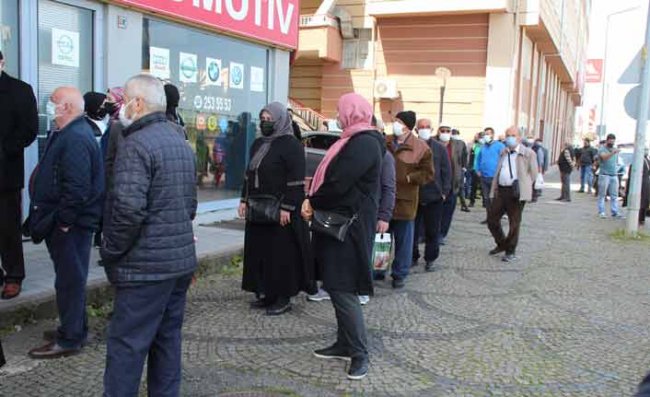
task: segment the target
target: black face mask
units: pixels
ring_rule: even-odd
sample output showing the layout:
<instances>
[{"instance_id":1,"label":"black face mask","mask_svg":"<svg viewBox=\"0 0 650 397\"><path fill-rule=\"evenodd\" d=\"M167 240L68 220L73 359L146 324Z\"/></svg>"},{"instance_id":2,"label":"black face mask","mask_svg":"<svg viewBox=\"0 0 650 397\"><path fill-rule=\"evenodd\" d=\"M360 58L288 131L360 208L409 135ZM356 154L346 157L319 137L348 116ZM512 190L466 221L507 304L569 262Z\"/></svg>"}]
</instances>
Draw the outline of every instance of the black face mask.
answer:
<instances>
[{"instance_id":1,"label":"black face mask","mask_svg":"<svg viewBox=\"0 0 650 397\"><path fill-rule=\"evenodd\" d=\"M276 124L272 121L261 121L260 125L260 129L263 136L267 137L272 135L274 131L274 124Z\"/></svg>"},{"instance_id":2,"label":"black face mask","mask_svg":"<svg viewBox=\"0 0 650 397\"><path fill-rule=\"evenodd\" d=\"M113 117L115 117L118 111L118 109L115 103L111 102L105 102L103 106L103 110L105 111L104 115L107 114L108 114Z\"/></svg>"},{"instance_id":3,"label":"black face mask","mask_svg":"<svg viewBox=\"0 0 650 397\"><path fill-rule=\"evenodd\" d=\"M94 115L91 116L96 120L101 120L105 118L105 117L108 113L107 109L104 107L100 107Z\"/></svg>"},{"instance_id":4,"label":"black face mask","mask_svg":"<svg viewBox=\"0 0 650 397\"><path fill-rule=\"evenodd\" d=\"M609 148L613 148L614 144L612 143L607 143L607 147Z\"/></svg>"}]
</instances>

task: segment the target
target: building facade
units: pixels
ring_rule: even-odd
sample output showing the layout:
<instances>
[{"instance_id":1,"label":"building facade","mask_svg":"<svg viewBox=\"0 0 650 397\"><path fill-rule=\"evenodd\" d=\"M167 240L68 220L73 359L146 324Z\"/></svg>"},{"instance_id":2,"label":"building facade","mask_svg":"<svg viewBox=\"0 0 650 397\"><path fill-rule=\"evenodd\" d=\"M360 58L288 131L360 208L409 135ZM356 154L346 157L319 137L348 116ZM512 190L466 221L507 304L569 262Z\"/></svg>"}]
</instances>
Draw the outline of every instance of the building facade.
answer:
<instances>
[{"instance_id":1,"label":"building facade","mask_svg":"<svg viewBox=\"0 0 650 397\"><path fill-rule=\"evenodd\" d=\"M45 110L49 96L56 87L66 85L78 87L82 93L89 91L106 92L108 87L122 86L129 77L141 72L150 73L179 87L181 95L179 111L184 120L191 145L196 149L197 161L203 174L196 176L202 182L199 196L204 206L211 202L238 196L250 147L255 137L260 108L274 99L286 102L288 94L290 53L297 47L299 10L298 0L276 0L263 3L252 0L219 0L207 1L185 0L3 0L0 4L0 48L6 56L6 72L29 83L36 93L39 110L39 141L26 150L26 176L30 175L37 162L51 124ZM214 171L219 168L223 173L220 184L215 186Z\"/></svg>"},{"instance_id":2,"label":"building facade","mask_svg":"<svg viewBox=\"0 0 650 397\"><path fill-rule=\"evenodd\" d=\"M510 124L519 126L523 134L542 137L547 146L555 150L566 140L573 137L575 107L581 103L585 58L590 0L303 0L301 7L299 50L292 66L290 96L300 106L311 109L326 118L334 118L336 102L340 95L353 90L365 96L385 122L391 122L393 114L404 109L415 110L420 117L430 117L435 124L441 119L459 129L467 140L488 125L502 133Z\"/></svg>"}]
</instances>

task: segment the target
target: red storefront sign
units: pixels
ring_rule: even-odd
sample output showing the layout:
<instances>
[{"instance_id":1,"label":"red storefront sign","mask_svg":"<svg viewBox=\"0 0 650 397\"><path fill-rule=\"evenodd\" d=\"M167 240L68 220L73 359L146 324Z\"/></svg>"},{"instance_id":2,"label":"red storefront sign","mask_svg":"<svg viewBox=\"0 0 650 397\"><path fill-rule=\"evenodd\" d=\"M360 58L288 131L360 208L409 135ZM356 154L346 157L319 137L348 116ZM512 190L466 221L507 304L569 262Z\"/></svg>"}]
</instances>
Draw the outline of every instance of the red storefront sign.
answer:
<instances>
[{"instance_id":1,"label":"red storefront sign","mask_svg":"<svg viewBox=\"0 0 650 397\"><path fill-rule=\"evenodd\" d=\"M603 59L588 59L586 66L586 83L599 83L602 81L603 63Z\"/></svg>"},{"instance_id":2,"label":"red storefront sign","mask_svg":"<svg viewBox=\"0 0 650 397\"><path fill-rule=\"evenodd\" d=\"M299 0L112 0L117 3L142 9L167 16L251 38L276 45L296 50L298 44Z\"/></svg>"}]
</instances>

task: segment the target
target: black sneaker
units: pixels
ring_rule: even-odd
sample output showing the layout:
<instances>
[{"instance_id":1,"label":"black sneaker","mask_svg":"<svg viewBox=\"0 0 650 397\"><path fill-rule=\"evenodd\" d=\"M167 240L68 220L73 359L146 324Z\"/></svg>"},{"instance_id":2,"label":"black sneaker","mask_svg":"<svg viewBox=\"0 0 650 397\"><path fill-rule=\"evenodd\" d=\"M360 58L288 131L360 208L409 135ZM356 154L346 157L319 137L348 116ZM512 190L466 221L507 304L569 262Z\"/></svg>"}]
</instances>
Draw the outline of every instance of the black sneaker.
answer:
<instances>
[{"instance_id":1,"label":"black sneaker","mask_svg":"<svg viewBox=\"0 0 650 397\"><path fill-rule=\"evenodd\" d=\"M290 311L292 307L291 306L290 299L286 298L280 298L266 309L266 314L269 316L278 316Z\"/></svg>"},{"instance_id":2,"label":"black sneaker","mask_svg":"<svg viewBox=\"0 0 650 397\"><path fill-rule=\"evenodd\" d=\"M340 348L335 344L331 346L323 349L315 350L313 353L315 357L325 359L338 359L348 361L352 360L350 356L346 349Z\"/></svg>"},{"instance_id":3,"label":"black sneaker","mask_svg":"<svg viewBox=\"0 0 650 397\"><path fill-rule=\"evenodd\" d=\"M505 251L506 250L502 248L497 246L489 252L489 255L493 256Z\"/></svg>"},{"instance_id":4,"label":"black sneaker","mask_svg":"<svg viewBox=\"0 0 650 397\"><path fill-rule=\"evenodd\" d=\"M461 211L463 212L467 212L467 213L471 212L469 208L466 206L462 207L461 206Z\"/></svg>"},{"instance_id":5,"label":"black sneaker","mask_svg":"<svg viewBox=\"0 0 650 397\"><path fill-rule=\"evenodd\" d=\"M425 271L428 272L433 272L435 271L434 262L427 262L425 266Z\"/></svg>"},{"instance_id":6,"label":"black sneaker","mask_svg":"<svg viewBox=\"0 0 650 397\"><path fill-rule=\"evenodd\" d=\"M367 374L369 369L369 359L366 357L356 357L352 358L350 366L348 372L347 378L351 380L360 380L364 378Z\"/></svg>"},{"instance_id":7,"label":"black sneaker","mask_svg":"<svg viewBox=\"0 0 650 397\"><path fill-rule=\"evenodd\" d=\"M393 279L392 282L392 287L395 289L400 289L404 287L405 285L405 281L401 279Z\"/></svg>"},{"instance_id":8,"label":"black sneaker","mask_svg":"<svg viewBox=\"0 0 650 397\"><path fill-rule=\"evenodd\" d=\"M373 276L373 280L376 281L384 281L385 279L385 274L383 273L375 273Z\"/></svg>"},{"instance_id":9,"label":"black sneaker","mask_svg":"<svg viewBox=\"0 0 650 397\"><path fill-rule=\"evenodd\" d=\"M487 219L481 222L479 223L482 225L486 225L488 224L488 220Z\"/></svg>"},{"instance_id":10,"label":"black sneaker","mask_svg":"<svg viewBox=\"0 0 650 397\"><path fill-rule=\"evenodd\" d=\"M502 258L502 262L504 262L509 263L514 261L517 259L515 255L513 254L507 254Z\"/></svg>"}]
</instances>

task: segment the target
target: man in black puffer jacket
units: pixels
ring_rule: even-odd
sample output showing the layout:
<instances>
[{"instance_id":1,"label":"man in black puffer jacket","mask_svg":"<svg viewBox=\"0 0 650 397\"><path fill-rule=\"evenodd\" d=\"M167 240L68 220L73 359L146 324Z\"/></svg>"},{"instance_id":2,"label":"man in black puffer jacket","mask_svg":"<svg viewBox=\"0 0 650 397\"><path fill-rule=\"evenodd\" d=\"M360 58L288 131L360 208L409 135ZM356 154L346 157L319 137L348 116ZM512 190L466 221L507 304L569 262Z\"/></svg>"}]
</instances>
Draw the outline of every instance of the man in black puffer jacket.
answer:
<instances>
[{"instance_id":1,"label":"man in black puffer jacket","mask_svg":"<svg viewBox=\"0 0 650 397\"><path fill-rule=\"evenodd\" d=\"M45 337L49 343L28 353L33 358L58 358L79 352L87 336L85 304L85 290L89 266L92 234L98 227L104 190L103 166L100 149L91 127L83 117L84 101L78 89L71 87L61 87L54 91L47 106L48 115L56 127L49 137L43 154L33 178L30 213L30 232L35 243L45 240L56 274L55 286L60 325L56 333L48 332Z\"/></svg>"},{"instance_id":2,"label":"man in black puffer jacket","mask_svg":"<svg viewBox=\"0 0 650 397\"><path fill-rule=\"evenodd\" d=\"M197 265L192 222L197 209L196 174L195 157L190 147L165 115L166 101L162 82L149 75L137 75L125 84L125 102L120 118L124 127L122 140L117 149L112 188L109 192L104 229L104 239L100 253L109 280L115 287L114 311L108 331L106 371L104 377L104 396L137 396L144 362L148 354L148 395L163 396L175 396L179 394L181 374L181 335L186 293Z\"/></svg>"}]
</instances>

